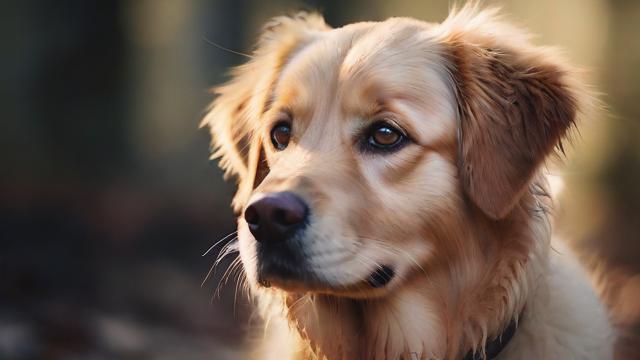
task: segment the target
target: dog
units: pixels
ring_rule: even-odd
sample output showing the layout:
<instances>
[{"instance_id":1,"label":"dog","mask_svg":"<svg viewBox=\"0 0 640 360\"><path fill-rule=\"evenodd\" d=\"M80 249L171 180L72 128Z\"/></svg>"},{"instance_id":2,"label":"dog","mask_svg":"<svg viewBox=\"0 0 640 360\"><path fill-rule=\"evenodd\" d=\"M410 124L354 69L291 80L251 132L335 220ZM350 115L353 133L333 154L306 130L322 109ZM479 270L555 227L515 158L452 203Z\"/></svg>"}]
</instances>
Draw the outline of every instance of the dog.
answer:
<instances>
[{"instance_id":1,"label":"dog","mask_svg":"<svg viewBox=\"0 0 640 360\"><path fill-rule=\"evenodd\" d=\"M274 18L266 26L250 61L234 70L230 81L215 90L216 97L202 123L211 129L214 152L226 174L238 177L238 189L232 203L237 215L239 254L250 292L265 320L265 339L256 352L259 359L612 359L614 334L605 309L584 270L565 246L552 240L552 199L545 170L547 159L562 151L562 143L583 113L595 103L576 71L554 49L533 45L527 32L507 23L497 9L482 9L475 2L454 10L442 23L428 23L408 18L356 23L333 29L316 13Z\"/></svg>"}]
</instances>

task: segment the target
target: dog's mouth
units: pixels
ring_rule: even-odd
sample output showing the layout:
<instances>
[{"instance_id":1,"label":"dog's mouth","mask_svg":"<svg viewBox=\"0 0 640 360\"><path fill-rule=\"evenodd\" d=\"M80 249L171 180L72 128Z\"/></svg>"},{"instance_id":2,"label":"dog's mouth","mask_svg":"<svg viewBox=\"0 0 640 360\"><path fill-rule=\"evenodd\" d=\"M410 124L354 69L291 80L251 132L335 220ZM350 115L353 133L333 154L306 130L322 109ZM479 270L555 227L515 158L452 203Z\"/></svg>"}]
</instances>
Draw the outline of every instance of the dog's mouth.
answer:
<instances>
[{"instance_id":1,"label":"dog's mouth","mask_svg":"<svg viewBox=\"0 0 640 360\"><path fill-rule=\"evenodd\" d=\"M395 275L394 269L386 265L381 265L377 270L370 274L368 278L367 277L367 282L371 287L376 288L380 288L385 286L392 280Z\"/></svg>"},{"instance_id":2,"label":"dog's mouth","mask_svg":"<svg viewBox=\"0 0 640 360\"><path fill-rule=\"evenodd\" d=\"M378 296L384 294L398 273L398 269L393 265L387 262L382 262L368 269L357 269L355 275L353 266L345 265L345 272L337 270L335 265L329 268L313 264L301 249L301 246L295 246L295 242L289 241L273 246L266 246L260 242L256 248L256 281L262 288L277 288L288 292L333 294L337 296L358 297Z\"/></svg>"},{"instance_id":3,"label":"dog's mouth","mask_svg":"<svg viewBox=\"0 0 640 360\"><path fill-rule=\"evenodd\" d=\"M358 297L367 297L373 294L381 294L380 291L389 285L397 274L392 266L388 265L381 265L366 277L351 284L333 284L323 281L313 274L310 274L302 270L298 271L276 271L272 268L268 269L263 267L258 275L258 283L265 288L275 287L286 291L295 292L309 292L329 294L349 297L353 296Z\"/></svg>"}]
</instances>

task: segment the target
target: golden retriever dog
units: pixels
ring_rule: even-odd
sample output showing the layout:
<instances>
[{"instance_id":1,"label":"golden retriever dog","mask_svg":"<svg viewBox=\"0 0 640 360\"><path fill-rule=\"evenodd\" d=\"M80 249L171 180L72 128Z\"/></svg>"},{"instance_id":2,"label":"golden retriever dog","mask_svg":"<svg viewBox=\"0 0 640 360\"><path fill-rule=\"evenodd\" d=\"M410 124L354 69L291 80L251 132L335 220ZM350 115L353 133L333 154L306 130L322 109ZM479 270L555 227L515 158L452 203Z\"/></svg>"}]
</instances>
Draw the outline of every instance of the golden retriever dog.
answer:
<instances>
[{"instance_id":1,"label":"golden retriever dog","mask_svg":"<svg viewBox=\"0 0 640 360\"><path fill-rule=\"evenodd\" d=\"M544 170L547 158L562 148L561 142L591 102L575 71L553 49L532 45L528 34L504 21L496 10L483 10L475 3L454 11L440 24L402 18L356 23L332 30L317 13L275 18L267 25L249 62L235 69L231 80L221 87L203 123L211 128L216 156L227 173L238 177L238 189L233 202L238 218L239 254L250 292L265 319L265 335L256 357L262 359L611 359L614 336L606 312L585 273L565 247L552 241L551 193Z\"/></svg>"}]
</instances>

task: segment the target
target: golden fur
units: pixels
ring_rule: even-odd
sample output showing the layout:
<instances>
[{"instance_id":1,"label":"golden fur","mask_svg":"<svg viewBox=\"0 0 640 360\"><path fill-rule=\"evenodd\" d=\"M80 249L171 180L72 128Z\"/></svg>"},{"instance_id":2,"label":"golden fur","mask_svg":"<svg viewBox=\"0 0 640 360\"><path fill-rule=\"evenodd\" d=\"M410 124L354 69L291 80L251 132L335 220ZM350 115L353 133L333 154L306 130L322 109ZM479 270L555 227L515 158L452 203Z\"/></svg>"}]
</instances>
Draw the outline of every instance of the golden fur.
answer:
<instances>
[{"instance_id":1,"label":"golden fur","mask_svg":"<svg viewBox=\"0 0 640 360\"><path fill-rule=\"evenodd\" d=\"M532 45L527 34L503 21L494 10L481 11L473 4L454 12L440 25L404 18L352 24L336 29L329 28L318 14L278 17L268 24L250 61L234 71L232 81L216 90L217 97L203 123L211 127L214 145L222 167L240 180L233 206L240 215L251 199L265 192L292 191L308 202L314 216L303 236L311 249L315 282L276 280L269 289L256 283L255 242L242 217L238 219L239 252L249 285L267 322L268 337L257 358L398 359L459 359L471 350L482 352L485 342L498 336L514 318L521 326L499 359L610 359L611 337L606 315L579 267L566 265L551 253L550 197L546 180L540 169L589 101L573 70L553 50ZM361 130L382 117L407 131L412 143L392 154L363 154L354 143ZM292 142L285 151L274 151L268 136L271 128L284 117L292 119ZM362 281L380 264L392 264L397 275L383 288L368 288ZM566 274L572 286L555 282Z\"/></svg>"}]
</instances>

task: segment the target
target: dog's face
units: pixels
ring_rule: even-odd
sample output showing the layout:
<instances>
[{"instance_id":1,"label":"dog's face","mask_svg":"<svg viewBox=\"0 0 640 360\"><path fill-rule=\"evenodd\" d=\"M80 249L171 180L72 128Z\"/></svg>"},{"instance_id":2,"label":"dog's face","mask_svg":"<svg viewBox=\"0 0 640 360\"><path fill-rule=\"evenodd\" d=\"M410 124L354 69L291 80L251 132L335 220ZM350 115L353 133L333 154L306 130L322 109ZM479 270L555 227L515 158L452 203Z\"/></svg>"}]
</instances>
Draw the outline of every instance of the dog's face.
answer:
<instances>
[{"instance_id":1,"label":"dog's face","mask_svg":"<svg viewBox=\"0 0 640 360\"><path fill-rule=\"evenodd\" d=\"M352 41L364 28L356 26L335 30L293 55L273 86L270 103L262 118L258 131L269 172L254 190L245 212L253 217L242 216L238 225L242 258L249 276L289 290L298 289L350 294L388 291L433 252L434 245L425 220L434 220L452 211L457 197L455 146L456 113L454 95L437 65L442 63L437 48L422 44L419 33L423 27L398 21L378 26L356 41ZM278 211L303 212L292 228L262 232L269 222L278 222Z\"/></svg>"},{"instance_id":2,"label":"dog's face","mask_svg":"<svg viewBox=\"0 0 640 360\"><path fill-rule=\"evenodd\" d=\"M313 292L352 297L383 296L414 278L468 257L484 244L459 242L462 233L477 223L501 221L513 211L535 171L574 120L577 100L566 79L567 70L543 53L518 48L518 35L503 40L465 24L429 24L407 19L392 19L378 23L361 23L330 30L319 17L311 16L278 19L267 29L253 60L242 68L228 85L219 89L219 96L206 120L211 125L222 164L241 179L235 205L240 214L238 221L240 253L247 277L254 286L275 287L294 292Z\"/></svg>"}]
</instances>

